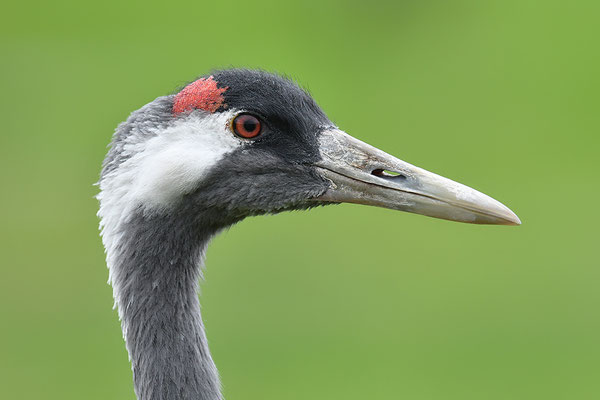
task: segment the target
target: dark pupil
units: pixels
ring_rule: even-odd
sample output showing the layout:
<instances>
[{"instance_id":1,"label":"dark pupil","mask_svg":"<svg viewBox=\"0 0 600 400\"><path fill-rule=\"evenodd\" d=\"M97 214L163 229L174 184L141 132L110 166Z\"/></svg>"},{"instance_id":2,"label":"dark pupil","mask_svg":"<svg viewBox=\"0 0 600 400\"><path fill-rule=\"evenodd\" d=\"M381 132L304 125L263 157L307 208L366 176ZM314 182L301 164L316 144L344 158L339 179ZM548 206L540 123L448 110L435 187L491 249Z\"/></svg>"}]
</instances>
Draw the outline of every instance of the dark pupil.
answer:
<instances>
[{"instance_id":1,"label":"dark pupil","mask_svg":"<svg viewBox=\"0 0 600 400\"><path fill-rule=\"evenodd\" d=\"M256 121L255 121L251 119L245 119L247 120L243 121L243 127L245 131L249 132L253 132L256 130L257 126Z\"/></svg>"}]
</instances>

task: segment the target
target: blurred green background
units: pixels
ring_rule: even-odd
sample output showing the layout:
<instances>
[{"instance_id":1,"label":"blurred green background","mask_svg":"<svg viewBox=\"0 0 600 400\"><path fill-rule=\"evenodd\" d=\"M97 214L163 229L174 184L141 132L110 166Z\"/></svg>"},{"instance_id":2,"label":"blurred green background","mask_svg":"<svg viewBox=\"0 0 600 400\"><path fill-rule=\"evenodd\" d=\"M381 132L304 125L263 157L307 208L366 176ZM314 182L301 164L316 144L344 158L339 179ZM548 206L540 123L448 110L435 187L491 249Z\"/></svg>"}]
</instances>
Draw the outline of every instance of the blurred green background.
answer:
<instances>
[{"instance_id":1,"label":"blurred green background","mask_svg":"<svg viewBox=\"0 0 600 400\"><path fill-rule=\"evenodd\" d=\"M209 249L201 299L210 342L228 400L247 399L596 399L600 398L600 265L598 261L599 179L600 2L594 1L427 1L211 2L14 2L4 5L0 23L1 178L0 379L1 399L134 399L130 369L111 295L98 228L95 181L113 129L132 111L213 68L233 66L258 67L291 75L307 87L332 119L344 130L405 160L481 190L510 206L524 222L521 227L470 226L380 209L348 205L249 219L216 238Z\"/></svg>"}]
</instances>

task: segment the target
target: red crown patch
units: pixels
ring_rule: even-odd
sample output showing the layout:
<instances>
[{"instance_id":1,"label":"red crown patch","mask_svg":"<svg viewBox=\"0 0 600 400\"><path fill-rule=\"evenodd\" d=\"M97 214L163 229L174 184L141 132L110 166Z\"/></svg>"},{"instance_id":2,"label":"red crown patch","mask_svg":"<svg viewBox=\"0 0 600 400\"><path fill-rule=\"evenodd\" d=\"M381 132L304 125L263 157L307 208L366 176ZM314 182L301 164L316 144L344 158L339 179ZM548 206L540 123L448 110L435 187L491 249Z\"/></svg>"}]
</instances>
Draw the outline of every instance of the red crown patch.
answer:
<instances>
[{"instance_id":1,"label":"red crown patch","mask_svg":"<svg viewBox=\"0 0 600 400\"><path fill-rule=\"evenodd\" d=\"M223 94L229 87L221 88L217 88L217 84L212 75L207 78L201 78L188 85L176 95L173 107L173 111L175 114L196 109L201 109L213 113L222 106L225 106Z\"/></svg>"}]
</instances>

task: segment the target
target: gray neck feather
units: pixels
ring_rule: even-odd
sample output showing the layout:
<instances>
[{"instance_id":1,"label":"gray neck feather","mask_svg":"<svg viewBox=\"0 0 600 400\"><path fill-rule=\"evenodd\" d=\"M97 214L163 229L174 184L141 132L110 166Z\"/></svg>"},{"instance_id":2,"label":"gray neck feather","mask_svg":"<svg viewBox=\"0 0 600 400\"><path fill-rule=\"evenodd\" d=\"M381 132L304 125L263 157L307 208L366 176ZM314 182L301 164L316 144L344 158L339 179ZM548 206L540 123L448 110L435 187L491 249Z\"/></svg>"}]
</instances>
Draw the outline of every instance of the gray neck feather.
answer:
<instances>
[{"instance_id":1,"label":"gray neck feather","mask_svg":"<svg viewBox=\"0 0 600 400\"><path fill-rule=\"evenodd\" d=\"M132 364L136 394L140 400L221 400L219 377L209 351L200 312L198 293L198 283L204 250L210 239L220 228L182 215L178 217L150 217L139 215L126 223L111 268L111 277L122 323L123 331Z\"/></svg>"}]
</instances>

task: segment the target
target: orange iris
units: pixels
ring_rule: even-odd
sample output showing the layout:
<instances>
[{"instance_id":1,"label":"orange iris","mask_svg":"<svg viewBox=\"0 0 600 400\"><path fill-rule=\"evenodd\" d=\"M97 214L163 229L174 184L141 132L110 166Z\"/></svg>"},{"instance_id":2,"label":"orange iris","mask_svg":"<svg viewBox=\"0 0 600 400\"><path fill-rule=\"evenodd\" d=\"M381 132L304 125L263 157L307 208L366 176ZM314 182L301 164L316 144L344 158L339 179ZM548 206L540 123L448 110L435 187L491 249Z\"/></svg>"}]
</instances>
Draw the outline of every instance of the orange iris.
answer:
<instances>
[{"instance_id":1,"label":"orange iris","mask_svg":"<svg viewBox=\"0 0 600 400\"><path fill-rule=\"evenodd\" d=\"M250 114L240 114L233 120L232 125L234 132L239 136L245 138L255 138L260 134L262 129L261 122L258 118Z\"/></svg>"}]
</instances>

